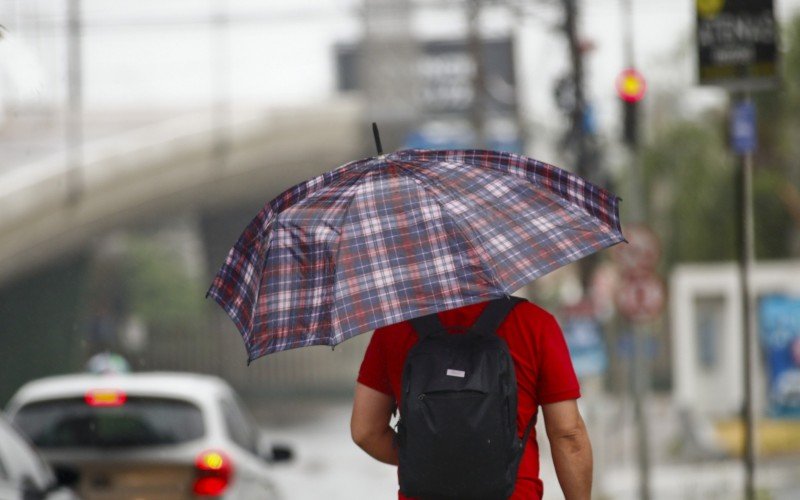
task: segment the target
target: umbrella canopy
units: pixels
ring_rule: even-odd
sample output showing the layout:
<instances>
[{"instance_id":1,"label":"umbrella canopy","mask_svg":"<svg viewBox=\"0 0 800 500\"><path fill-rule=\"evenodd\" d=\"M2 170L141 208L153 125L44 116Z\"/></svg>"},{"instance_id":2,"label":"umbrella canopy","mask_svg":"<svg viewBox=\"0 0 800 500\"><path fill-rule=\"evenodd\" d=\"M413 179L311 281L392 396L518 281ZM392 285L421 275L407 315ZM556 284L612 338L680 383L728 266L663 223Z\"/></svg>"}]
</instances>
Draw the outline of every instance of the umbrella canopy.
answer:
<instances>
[{"instance_id":1,"label":"umbrella canopy","mask_svg":"<svg viewBox=\"0 0 800 500\"><path fill-rule=\"evenodd\" d=\"M243 335L250 361L269 353L309 345L335 345L355 335L407 319L510 294L548 272L624 240L620 227L617 196L573 174L527 157L501 152L406 150L353 162L297 185L272 200L257 214L228 254L208 293L223 307Z\"/></svg>"}]
</instances>

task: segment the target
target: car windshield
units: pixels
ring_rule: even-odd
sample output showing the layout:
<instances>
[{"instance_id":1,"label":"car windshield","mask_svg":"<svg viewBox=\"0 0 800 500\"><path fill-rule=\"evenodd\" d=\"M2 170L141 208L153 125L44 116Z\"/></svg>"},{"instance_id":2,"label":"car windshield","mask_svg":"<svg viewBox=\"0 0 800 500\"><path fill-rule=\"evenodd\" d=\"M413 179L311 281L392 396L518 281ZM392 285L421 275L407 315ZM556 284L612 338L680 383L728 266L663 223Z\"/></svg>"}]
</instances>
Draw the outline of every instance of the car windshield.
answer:
<instances>
[{"instance_id":1,"label":"car windshield","mask_svg":"<svg viewBox=\"0 0 800 500\"><path fill-rule=\"evenodd\" d=\"M155 446L181 443L200 438L205 432L200 408L185 401L161 398L129 397L120 404L107 406L90 404L83 398L60 399L32 403L21 408L14 419L19 428L26 433L35 445L42 448L91 448Z\"/></svg>"}]
</instances>

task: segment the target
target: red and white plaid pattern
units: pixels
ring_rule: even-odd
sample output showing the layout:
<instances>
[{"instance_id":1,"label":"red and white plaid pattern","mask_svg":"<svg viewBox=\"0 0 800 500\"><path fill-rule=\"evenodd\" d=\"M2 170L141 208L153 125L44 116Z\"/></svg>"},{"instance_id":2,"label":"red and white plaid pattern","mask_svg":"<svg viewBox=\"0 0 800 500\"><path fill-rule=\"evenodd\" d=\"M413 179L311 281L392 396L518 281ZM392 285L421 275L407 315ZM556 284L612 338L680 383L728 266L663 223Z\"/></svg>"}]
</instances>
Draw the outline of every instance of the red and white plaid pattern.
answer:
<instances>
[{"instance_id":1,"label":"red and white plaid pattern","mask_svg":"<svg viewBox=\"0 0 800 500\"><path fill-rule=\"evenodd\" d=\"M243 335L250 361L268 353L309 345L335 345L357 334L414 317L509 294L550 271L624 240L620 227L617 196L573 174L532 159L513 154L485 151L440 151L406 150L383 156L356 161L291 188L266 205L252 221L231 250L208 292L227 312Z\"/></svg>"}]
</instances>

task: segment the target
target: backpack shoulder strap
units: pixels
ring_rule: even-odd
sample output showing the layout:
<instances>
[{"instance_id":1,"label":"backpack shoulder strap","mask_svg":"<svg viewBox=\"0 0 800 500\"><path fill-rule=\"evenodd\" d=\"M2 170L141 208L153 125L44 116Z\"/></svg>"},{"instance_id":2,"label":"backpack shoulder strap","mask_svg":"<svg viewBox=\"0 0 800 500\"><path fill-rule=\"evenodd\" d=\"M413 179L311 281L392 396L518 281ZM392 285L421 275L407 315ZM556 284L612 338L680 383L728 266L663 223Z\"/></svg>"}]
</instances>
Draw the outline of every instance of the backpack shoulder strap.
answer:
<instances>
[{"instance_id":1,"label":"backpack shoulder strap","mask_svg":"<svg viewBox=\"0 0 800 500\"><path fill-rule=\"evenodd\" d=\"M437 313L433 313L428 315L410 319L409 321L418 335L419 339L438 333L445 330L445 328L438 317Z\"/></svg>"},{"instance_id":2,"label":"backpack shoulder strap","mask_svg":"<svg viewBox=\"0 0 800 500\"><path fill-rule=\"evenodd\" d=\"M490 334L494 334L516 304L525 300L519 297L509 296L492 300L488 303L479 317L475 322L470 329L473 332Z\"/></svg>"}]
</instances>

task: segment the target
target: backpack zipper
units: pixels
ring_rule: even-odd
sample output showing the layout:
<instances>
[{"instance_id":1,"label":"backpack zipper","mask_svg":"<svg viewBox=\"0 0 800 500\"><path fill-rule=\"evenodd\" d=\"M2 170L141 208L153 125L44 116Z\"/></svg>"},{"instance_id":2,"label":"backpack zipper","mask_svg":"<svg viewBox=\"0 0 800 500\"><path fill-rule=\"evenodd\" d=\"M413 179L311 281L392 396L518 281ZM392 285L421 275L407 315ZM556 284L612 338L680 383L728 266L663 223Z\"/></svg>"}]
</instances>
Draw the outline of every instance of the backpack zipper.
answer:
<instances>
[{"instance_id":1,"label":"backpack zipper","mask_svg":"<svg viewBox=\"0 0 800 500\"><path fill-rule=\"evenodd\" d=\"M417 398L417 399L421 401L427 398L438 399L460 399L467 398L482 397L486 395L485 392L474 390L468 390L466 391L437 391L425 393L420 393Z\"/></svg>"}]
</instances>

